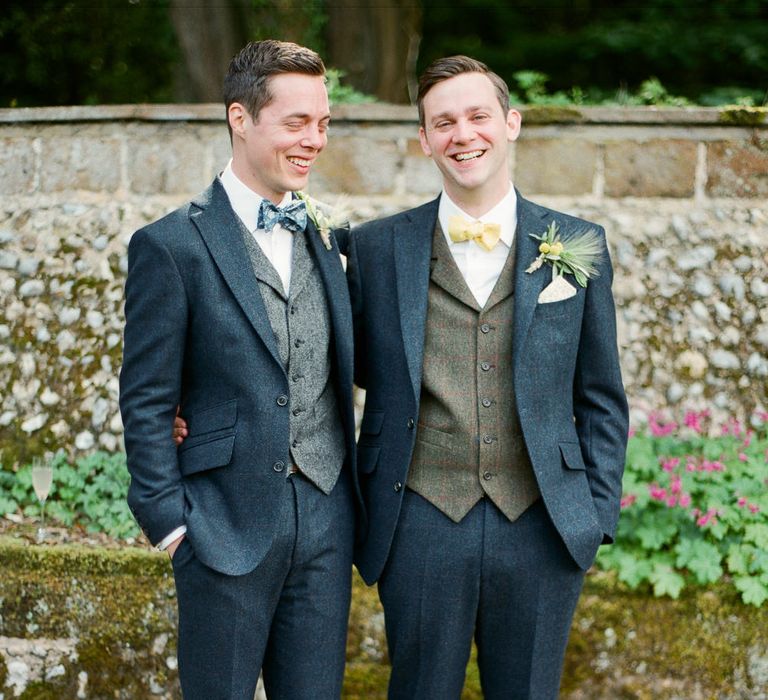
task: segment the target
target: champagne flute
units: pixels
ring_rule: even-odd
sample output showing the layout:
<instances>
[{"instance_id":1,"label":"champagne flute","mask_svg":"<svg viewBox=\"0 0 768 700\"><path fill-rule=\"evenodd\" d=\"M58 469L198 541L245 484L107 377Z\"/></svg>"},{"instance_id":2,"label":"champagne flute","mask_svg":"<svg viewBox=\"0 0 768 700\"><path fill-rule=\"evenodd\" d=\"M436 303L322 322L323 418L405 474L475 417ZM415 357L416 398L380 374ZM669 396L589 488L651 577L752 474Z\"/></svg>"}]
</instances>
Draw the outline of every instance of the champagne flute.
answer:
<instances>
[{"instance_id":1,"label":"champagne flute","mask_svg":"<svg viewBox=\"0 0 768 700\"><path fill-rule=\"evenodd\" d=\"M37 533L37 541L42 542L46 536L45 525L45 503L48 497L52 485L53 469L50 460L43 462L36 458L33 460L32 469L32 482L35 493L40 504L41 514L41 523Z\"/></svg>"}]
</instances>

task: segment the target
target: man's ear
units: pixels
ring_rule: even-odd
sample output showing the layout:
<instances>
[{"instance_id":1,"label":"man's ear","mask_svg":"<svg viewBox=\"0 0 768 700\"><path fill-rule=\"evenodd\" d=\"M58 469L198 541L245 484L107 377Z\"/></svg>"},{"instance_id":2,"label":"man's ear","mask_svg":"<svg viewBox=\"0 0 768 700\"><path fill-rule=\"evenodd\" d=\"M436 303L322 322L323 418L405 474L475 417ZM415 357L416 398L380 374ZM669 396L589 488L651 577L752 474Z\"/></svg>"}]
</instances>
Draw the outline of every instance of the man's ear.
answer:
<instances>
[{"instance_id":1,"label":"man's ear","mask_svg":"<svg viewBox=\"0 0 768 700\"><path fill-rule=\"evenodd\" d=\"M234 136L244 137L245 125L247 119L251 118L244 106L238 102L234 102L227 108L227 116L228 122Z\"/></svg>"},{"instance_id":2,"label":"man's ear","mask_svg":"<svg viewBox=\"0 0 768 700\"><path fill-rule=\"evenodd\" d=\"M428 143L425 130L422 126L419 129L419 139L421 147L423 152L427 157L431 157L432 151Z\"/></svg>"},{"instance_id":3,"label":"man's ear","mask_svg":"<svg viewBox=\"0 0 768 700\"><path fill-rule=\"evenodd\" d=\"M511 142L516 140L520 134L522 118L520 112L514 109L509 109L506 120L508 139Z\"/></svg>"}]
</instances>

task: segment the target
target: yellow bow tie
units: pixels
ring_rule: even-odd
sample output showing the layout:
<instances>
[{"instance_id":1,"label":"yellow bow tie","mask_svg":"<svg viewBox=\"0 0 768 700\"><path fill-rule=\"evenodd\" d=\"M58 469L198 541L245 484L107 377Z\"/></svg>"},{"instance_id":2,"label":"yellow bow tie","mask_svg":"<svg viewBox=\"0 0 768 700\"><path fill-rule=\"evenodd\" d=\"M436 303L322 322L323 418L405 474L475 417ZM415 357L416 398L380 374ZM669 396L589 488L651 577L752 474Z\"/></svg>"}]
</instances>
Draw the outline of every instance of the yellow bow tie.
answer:
<instances>
[{"instance_id":1,"label":"yellow bow tie","mask_svg":"<svg viewBox=\"0 0 768 700\"><path fill-rule=\"evenodd\" d=\"M473 240L482 248L487 251L491 251L499 241L501 233L501 225L494 223L485 223L478 221L471 222L460 216L450 216L448 223L448 232L450 237L453 242L461 242L469 240Z\"/></svg>"}]
</instances>

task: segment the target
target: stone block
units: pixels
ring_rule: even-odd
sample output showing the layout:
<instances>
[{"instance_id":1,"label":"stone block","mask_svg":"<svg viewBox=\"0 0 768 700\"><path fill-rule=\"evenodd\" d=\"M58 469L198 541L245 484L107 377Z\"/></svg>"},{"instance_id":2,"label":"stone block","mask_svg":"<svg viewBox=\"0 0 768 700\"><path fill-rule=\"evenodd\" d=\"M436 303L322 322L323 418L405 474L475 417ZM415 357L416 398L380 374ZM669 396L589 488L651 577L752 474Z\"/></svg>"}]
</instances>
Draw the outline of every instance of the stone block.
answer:
<instances>
[{"instance_id":1,"label":"stone block","mask_svg":"<svg viewBox=\"0 0 768 700\"><path fill-rule=\"evenodd\" d=\"M593 189L593 183L596 166L597 146L587 140L562 138L552 139L536 138L528 139L522 138L516 145L515 171L514 178L515 185L524 193L537 194L568 195L590 194Z\"/></svg>"},{"instance_id":2,"label":"stone block","mask_svg":"<svg viewBox=\"0 0 768 700\"><path fill-rule=\"evenodd\" d=\"M688 140L667 138L644 141L616 141L608 142L605 147L605 195L613 197L692 197L694 193L694 185L697 156L697 143Z\"/></svg>"},{"instance_id":3,"label":"stone block","mask_svg":"<svg viewBox=\"0 0 768 700\"><path fill-rule=\"evenodd\" d=\"M723 141L707 144L707 179L706 190L708 195L714 197L768 197L768 139L760 139L756 136L750 141Z\"/></svg>"},{"instance_id":4,"label":"stone block","mask_svg":"<svg viewBox=\"0 0 768 700\"><path fill-rule=\"evenodd\" d=\"M132 192L143 194L175 194L194 195L209 185L213 174L206 172L205 145L193 128L183 131L177 128L161 129L159 134L143 134L139 132L136 138L131 138L128 143L127 170L129 187Z\"/></svg>"},{"instance_id":5,"label":"stone block","mask_svg":"<svg viewBox=\"0 0 768 700\"><path fill-rule=\"evenodd\" d=\"M407 142L406 154L403 165L405 180L405 191L410 194L423 194L429 196L433 196L440 192L442 185L440 173L432 160L423 153L418 139L412 139Z\"/></svg>"},{"instance_id":6,"label":"stone block","mask_svg":"<svg viewBox=\"0 0 768 700\"><path fill-rule=\"evenodd\" d=\"M373 134L369 135L364 132L359 136L332 136L313 169L312 180L312 191L354 195L363 194L389 194L395 191L396 179L400 166L401 158L396 142L376 139Z\"/></svg>"},{"instance_id":7,"label":"stone block","mask_svg":"<svg viewBox=\"0 0 768 700\"><path fill-rule=\"evenodd\" d=\"M120 182L120 142L115 138L54 136L42 139L42 147L40 177L40 189L45 192L54 192L72 190L81 190L103 192L112 192L118 189Z\"/></svg>"},{"instance_id":8,"label":"stone block","mask_svg":"<svg viewBox=\"0 0 768 700\"><path fill-rule=\"evenodd\" d=\"M31 139L23 138L2 138L0 142L0 195L24 194L31 192L34 186L35 155L33 149Z\"/></svg>"}]
</instances>

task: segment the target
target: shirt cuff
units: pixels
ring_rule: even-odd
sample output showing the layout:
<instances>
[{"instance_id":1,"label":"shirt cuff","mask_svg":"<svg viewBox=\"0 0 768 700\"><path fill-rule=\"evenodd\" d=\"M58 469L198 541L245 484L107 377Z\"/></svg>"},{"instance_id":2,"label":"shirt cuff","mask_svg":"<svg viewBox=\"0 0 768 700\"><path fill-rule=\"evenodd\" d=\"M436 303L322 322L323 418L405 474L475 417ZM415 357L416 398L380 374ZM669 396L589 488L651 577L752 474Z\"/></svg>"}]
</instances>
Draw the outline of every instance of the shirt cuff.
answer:
<instances>
[{"instance_id":1,"label":"shirt cuff","mask_svg":"<svg viewBox=\"0 0 768 700\"><path fill-rule=\"evenodd\" d=\"M157 545L157 549L161 551L165 550L171 543L186 533L187 529L186 525L182 525L175 529L169 534Z\"/></svg>"}]
</instances>

